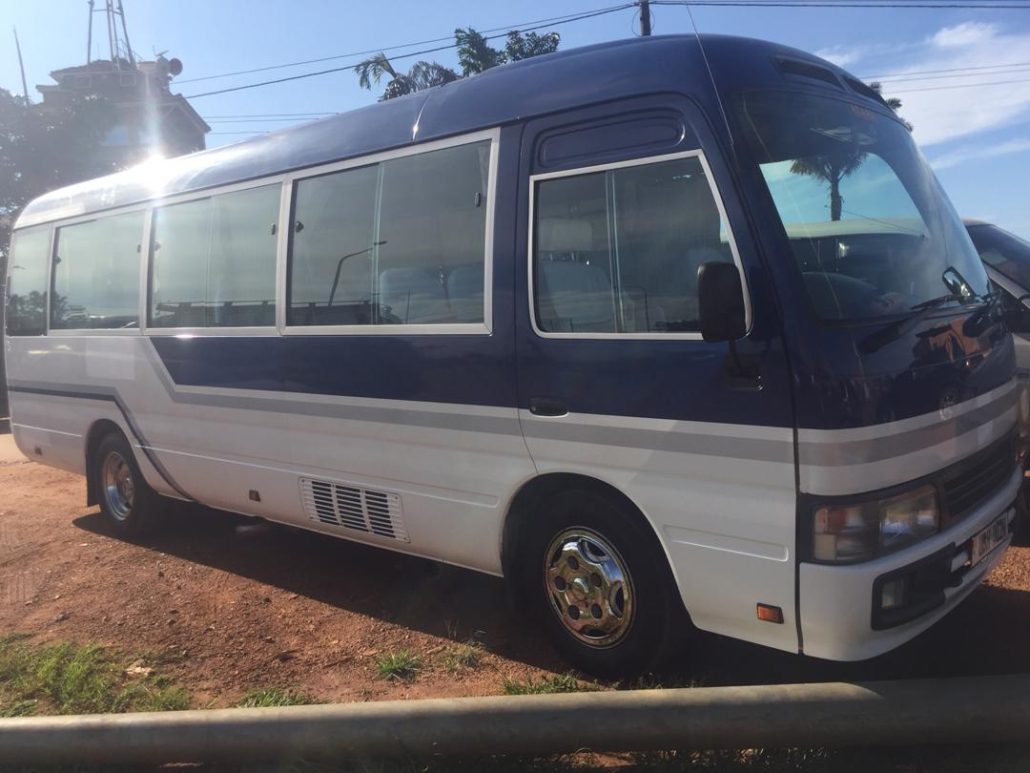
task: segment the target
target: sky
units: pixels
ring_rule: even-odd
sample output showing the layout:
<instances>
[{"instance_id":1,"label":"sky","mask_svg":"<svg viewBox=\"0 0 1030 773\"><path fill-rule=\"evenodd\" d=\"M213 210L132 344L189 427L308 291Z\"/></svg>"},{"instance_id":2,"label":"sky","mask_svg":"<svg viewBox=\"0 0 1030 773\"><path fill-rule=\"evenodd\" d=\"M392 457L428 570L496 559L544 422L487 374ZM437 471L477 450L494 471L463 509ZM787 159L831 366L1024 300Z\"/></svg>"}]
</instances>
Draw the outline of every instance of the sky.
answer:
<instances>
[{"instance_id":1,"label":"sky","mask_svg":"<svg viewBox=\"0 0 1030 773\"><path fill-rule=\"evenodd\" d=\"M775 41L824 56L867 81L882 80L885 94L903 99L902 115L914 125L915 138L961 215L992 221L1028 239L1030 233L1030 11L977 8L929 9L769 8L695 7L692 14L700 31L742 35ZM184 62L184 71L172 84L212 126L208 146L223 145L296 123L374 103L377 92L362 90L351 70L226 94L193 97L203 92L356 63L365 55L342 56L448 37L457 26L504 30L542 19L619 5L615 0L522 0L518 3L460 0L361 2L354 0L123 0L132 48L144 60L163 52ZM49 71L86 62L88 0L0 0L0 34L10 36L0 47L0 88L22 91L11 27L18 30L31 97L40 100L35 84L50 83ZM638 32L633 8L546 28L561 32L563 49L630 37ZM652 7L654 34L689 33L693 28L687 10L679 5ZM210 76L326 57L341 57L328 61L220 78ZM102 16L95 17L94 58L108 58ZM390 51L397 66L409 67L415 58L398 58L406 52L442 45L438 42ZM457 65L452 50L428 55L444 64Z\"/></svg>"}]
</instances>

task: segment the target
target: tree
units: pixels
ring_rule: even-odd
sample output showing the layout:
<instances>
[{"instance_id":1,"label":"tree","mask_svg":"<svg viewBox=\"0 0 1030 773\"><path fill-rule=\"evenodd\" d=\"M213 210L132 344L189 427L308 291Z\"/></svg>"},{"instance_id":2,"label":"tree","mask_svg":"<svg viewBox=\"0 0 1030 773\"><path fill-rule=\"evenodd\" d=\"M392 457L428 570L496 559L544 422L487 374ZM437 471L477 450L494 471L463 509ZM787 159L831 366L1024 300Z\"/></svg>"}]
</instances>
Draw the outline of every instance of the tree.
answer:
<instances>
[{"instance_id":1,"label":"tree","mask_svg":"<svg viewBox=\"0 0 1030 773\"><path fill-rule=\"evenodd\" d=\"M885 103L896 113L898 113L903 104L901 99L897 97L884 98ZM873 90L882 96L882 84L879 82L871 82L869 85ZM909 131L913 130L912 124L899 115L900 119Z\"/></svg>"},{"instance_id":2,"label":"tree","mask_svg":"<svg viewBox=\"0 0 1030 773\"><path fill-rule=\"evenodd\" d=\"M842 197L840 193L840 185L842 180L860 167L867 154L863 152L849 149L845 149L837 153L794 160L790 170L792 174L814 177L829 183L831 221L839 221L842 216Z\"/></svg>"},{"instance_id":3,"label":"tree","mask_svg":"<svg viewBox=\"0 0 1030 773\"><path fill-rule=\"evenodd\" d=\"M845 148L833 154L795 160L791 166L791 172L798 175L814 177L829 183L830 212L831 220L838 221L842 218L843 201L840 191L841 181L860 167L868 154L855 148ZM902 106L901 98L891 97L884 100L888 107L896 113ZM882 84L873 81L869 86L880 95L882 91ZM902 118L904 125L911 131L913 126Z\"/></svg>"},{"instance_id":4,"label":"tree","mask_svg":"<svg viewBox=\"0 0 1030 773\"><path fill-rule=\"evenodd\" d=\"M374 84L378 85L383 76L389 76L389 80L383 93L380 97L380 101L397 97L456 80L459 76L451 69L434 62L418 61L405 73L398 73L383 52L361 62L354 68L359 77L359 85L363 88L370 90Z\"/></svg>"},{"instance_id":5,"label":"tree","mask_svg":"<svg viewBox=\"0 0 1030 773\"><path fill-rule=\"evenodd\" d=\"M450 82L482 72L498 65L556 51L560 43L560 34L552 32L539 35L533 32L524 34L516 30L508 32L504 51L489 46L487 37L470 27L466 29L459 28L455 30L455 42L461 75L453 69L435 62L419 60L406 72L398 72L386 56L381 52L359 63L354 69L358 76L360 87L370 90L385 77L389 79L380 100L386 100Z\"/></svg>"},{"instance_id":6,"label":"tree","mask_svg":"<svg viewBox=\"0 0 1030 773\"><path fill-rule=\"evenodd\" d=\"M31 200L50 190L115 171L114 165L97 152L104 136L114 123L114 112L106 102L96 98L75 99L60 107L29 104L22 98L0 88L0 257L6 256L10 235L17 213Z\"/></svg>"}]
</instances>

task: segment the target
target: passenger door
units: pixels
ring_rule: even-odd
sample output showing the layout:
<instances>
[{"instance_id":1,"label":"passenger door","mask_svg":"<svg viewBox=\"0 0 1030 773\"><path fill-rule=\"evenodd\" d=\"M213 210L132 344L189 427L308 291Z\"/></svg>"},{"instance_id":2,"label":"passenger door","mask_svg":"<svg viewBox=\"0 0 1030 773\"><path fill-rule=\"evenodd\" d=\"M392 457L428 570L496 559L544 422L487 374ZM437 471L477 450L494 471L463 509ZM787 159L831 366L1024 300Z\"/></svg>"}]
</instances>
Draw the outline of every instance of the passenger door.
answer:
<instances>
[{"instance_id":1,"label":"passenger door","mask_svg":"<svg viewBox=\"0 0 1030 773\"><path fill-rule=\"evenodd\" d=\"M522 141L520 212L516 270L520 421L532 458L540 473L575 473L603 481L629 497L651 523L664 546L688 610L698 627L793 651L798 647L795 613L795 486L792 417L786 366L770 286L756 257L726 169L701 117L686 99L660 96L572 112L527 124ZM750 334L738 343L738 362L728 356L728 345L705 343L697 330L697 268L706 261L734 261L745 270ZM782 626L756 620L757 602L782 608Z\"/></svg>"}]
</instances>

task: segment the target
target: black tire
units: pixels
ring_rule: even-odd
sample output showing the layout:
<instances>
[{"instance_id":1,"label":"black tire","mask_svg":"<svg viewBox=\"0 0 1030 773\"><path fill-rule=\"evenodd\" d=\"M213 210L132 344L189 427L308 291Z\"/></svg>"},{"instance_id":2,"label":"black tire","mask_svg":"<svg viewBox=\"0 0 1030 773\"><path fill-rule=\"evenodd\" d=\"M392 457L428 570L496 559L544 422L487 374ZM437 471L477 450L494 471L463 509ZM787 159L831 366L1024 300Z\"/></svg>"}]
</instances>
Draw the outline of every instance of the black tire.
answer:
<instances>
[{"instance_id":1,"label":"black tire","mask_svg":"<svg viewBox=\"0 0 1030 773\"><path fill-rule=\"evenodd\" d=\"M543 625L559 654L576 669L603 678L633 677L645 672L660 662L671 643L687 630L686 617L665 557L652 530L631 507L589 490L572 490L548 498L532 524L526 538L520 564L520 582L525 600ZM600 566L608 579L625 577L619 593L620 582L607 582L595 568ZM575 613L568 606L562 615L557 610L567 604L576 607ZM601 611L601 602L608 600L607 608ZM569 626L581 626L577 635ZM600 621L601 628L591 628L596 620Z\"/></svg>"},{"instance_id":2,"label":"black tire","mask_svg":"<svg viewBox=\"0 0 1030 773\"><path fill-rule=\"evenodd\" d=\"M130 445L122 434L113 432L105 436L98 445L91 461L90 469L101 510L109 524L122 536L139 536L151 527L161 507L161 498L146 482L139 468Z\"/></svg>"}]
</instances>

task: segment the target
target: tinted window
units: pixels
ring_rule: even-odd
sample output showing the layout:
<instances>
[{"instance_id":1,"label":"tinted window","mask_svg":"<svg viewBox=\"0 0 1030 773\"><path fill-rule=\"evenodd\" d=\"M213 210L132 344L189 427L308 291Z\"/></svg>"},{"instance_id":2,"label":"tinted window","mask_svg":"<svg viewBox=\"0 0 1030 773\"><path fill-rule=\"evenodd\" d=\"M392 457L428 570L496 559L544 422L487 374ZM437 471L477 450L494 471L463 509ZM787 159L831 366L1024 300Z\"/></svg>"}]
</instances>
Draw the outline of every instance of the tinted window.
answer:
<instances>
[{"instance_id":1,"label":"tinted window","mask_svg":"<svg viewBox=\"0 0 1030 773\"><path fill-rule=\"evenodd\" d=\"M1025 289L1030 289L1030 243L994 225L984 224L967 226L967 230L982 260Z\"/></svg>"},{"instance_id":2,"label":"tinted window","mask_svg":"<svg viewBox=\"0 0 1030 773\"><path fill-rule=\"evenodd\" d=\"M490 144L486 141L394 159L383 163L298 182L296 190L290 268L289 323L295 325L330 324L447 324L483 322L484 314L485 226Z\"/></svg>"},{"instance_id":3,"label":"tinted window","mask_svg":"<svg viewBox=\"0 0 1030 773\"><path fill-rule=\"evenodd\" d=\"M535 289L537 324L545 332L625 333L698 331L697 271L704 261L732 261L727 233L700 160L686 158L541 181L537 185L535 204Z\"/></svg>"},{"instance_id":4,"label":"tinted window","mask_svg":"<svg viewBox=\"0 0 1030 773\"><path fill-rule=\"evenodd\" d=\"M1030 333L1030 310L1023 302L999 285L994 285L994 289L998 294L1003 315L1011 332L1021 334Z\"/></svg>"},{"instance_id":5,"label":"tinted window","mask_svg":"<svg viewBox=\"0 0 1030 773\"><path fill-rule=\"evenodd\" d=\"M379 169L376 165L298 181L294 196L294 219L289 277L288 325L370 324L372 313L375 208Z\"/></svg>"},{"instance_id":6,"label":"tinted window","mask_svg":"<svg viewBox=\"0 0 1030 773\"><path fill-rule=\"evenodd\" d=\"M138 308L140 249L144 218L143 211L64 227L57 229L53 276L53 301L51 305L51 327L57 329L138 328Z\"/></svg>"},{"instance_id":7,"label":"tinted window","mask_svg":"<svg viewBox=\"0 0 1030 773\"><path fill-rule=\"evenodd\" d=\"M890 116L850 103L811 94L751 93L741 99L738 116L787 236L814 310L825 321L866 320L908 313L937 298L958 307L978 300L987 290L987 277L955 213L930 170L914 146L909 130Z\"/></svg>"},{"instance_id":8,"label":"tinted window","mask_svg":"<svg viewBox=\"0 0 1030 773\"><path fill-rule=\"evenodd\" d=\"M489 142L481 142L388 161L383 164L377 255L379 322L409 324L482 322L486 197L488 181Z\"/></svg>"},{"instance_id":9,"label":"tinted window","mask_svg":"<svg viewBox=\"0 0 1030 773\"><path fill-rule=\"evenodd\" d=\"M50 229L45 227L22 230L14 233L8 271L8 304L6 314L7 332L11 335L43 335L46 329L47 269L49 261Z\"/></svg>"},{"instance_id":10,"label":"tinted window","mask_svg":"<svg viewBox=\"0 0 1030 773\"><path fill-rule=\"evenodd\" d=\"M280 185L271 185L156 209L153 220L150 324L155 327L197 327L270 326L275 324L275 274Z\"/></svg>"}]
</instances>

